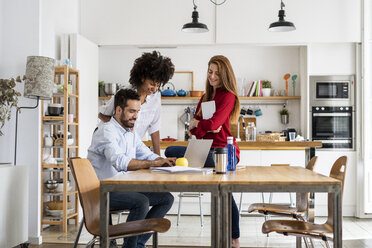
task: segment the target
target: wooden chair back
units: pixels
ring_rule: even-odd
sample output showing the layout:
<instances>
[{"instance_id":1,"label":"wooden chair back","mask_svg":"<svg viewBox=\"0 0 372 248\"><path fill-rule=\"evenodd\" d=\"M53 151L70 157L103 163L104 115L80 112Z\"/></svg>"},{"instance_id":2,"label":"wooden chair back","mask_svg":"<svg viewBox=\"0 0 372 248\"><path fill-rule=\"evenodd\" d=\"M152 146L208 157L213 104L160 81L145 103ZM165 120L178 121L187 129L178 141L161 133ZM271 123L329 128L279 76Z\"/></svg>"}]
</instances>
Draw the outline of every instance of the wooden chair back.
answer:
<instances>
[{"instance_id":1,"label":"wooden chair back","mask_svg":"<svg viewBox=\"0 0 372 248\"><path fill-rule=\"evenodd\" d=\"M69 161L70 167L72 171L79 194L80 203L82 207L85 220L85 224L86 228L90 234L95 235L99 235L100 211L100 183L98 178L95 172L93 167L88 159L78 158L70 158Z\"/></svg>"},{"instance_id":2,"label":"wooden chair back","mask_svg":"<svg viewBox=\"0 0 372 248\"><path fill-rule=\"evenodd\" d=\"M301 212L307 211L307 210L309 207L309 193L300 193L299 204L297 205L297 209L300 213ZM316 156L315 156L311 158L311 159L308 163L305 168L309 170L314 171L315 166L317 162L318 157Z\"/></svg>"},{"instance_id":3,"label":"wooden chair back","mask_svg":"<svg viewBox=\"0 0 372 248\"><path fill-rule=\"evenodd\" d=\"M313 156L306 166L306 169L313 171L314 171L315 166L317 162L318 156Z\"/></svg>"},{"instance_id":4,"label":"wooden chair back","mask_svg":"<svg viewBox=\"0 0 372 248\"><path fill-rule=\"evenodd\" d=\"M340 156L334 163L331 169L330 174L329 176L336 179L340 180L342 184L342 192L341 197L342 197L344 189L344 182L346 173L347 157L348 156ZM328 218L326 223L332 226L333 226L333 197L332 193L328 193Z\"/></svg>"}]
</instances>

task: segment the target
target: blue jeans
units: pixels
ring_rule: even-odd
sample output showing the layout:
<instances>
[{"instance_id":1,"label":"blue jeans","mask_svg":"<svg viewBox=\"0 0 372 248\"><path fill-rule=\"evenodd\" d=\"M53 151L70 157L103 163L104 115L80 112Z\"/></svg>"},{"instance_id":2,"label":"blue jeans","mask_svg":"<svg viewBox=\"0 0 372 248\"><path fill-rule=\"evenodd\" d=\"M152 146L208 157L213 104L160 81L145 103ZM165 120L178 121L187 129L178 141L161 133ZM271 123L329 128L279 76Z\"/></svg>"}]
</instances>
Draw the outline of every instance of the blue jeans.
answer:
<instances>
[{"instance_id":1,"label":"blue jeans","mask_svg":"<svg viewBox=\"0 0 372 248\"><path fill-rule=\"evenodd\" d=\"M233 196L232 199L232 238L235 239L240 237L239 220L239 216L240 218L239 212ZM168 157L175 157L177 158L184 157L185 151L186 151L186 147L182 146L171 146L166 148L165 152L165 156ZM214 149L211 149L205 162L204 167L215 167L214 160L213 162L211 151Z\"/></svg>"},{"instance_id":2,"label":"blue jeans","mask_svg":"<svg viewBox=\"0 0 372 248\"><path fill-rule=\"evenodd\" d=\"M140 193L134 192L110 192L110 210L128 210L130 211L126 221L132 221L153 218L160 218L164 217L171 207L175 198L170 193L164 192L144 192ZM151 234L143 234L145 235L136 236L124 239L124 242L122 248L140 248L145 247L145 244L151 236ZM150 205L153 207L149 210Z\"/></svg>"}]
</instances>

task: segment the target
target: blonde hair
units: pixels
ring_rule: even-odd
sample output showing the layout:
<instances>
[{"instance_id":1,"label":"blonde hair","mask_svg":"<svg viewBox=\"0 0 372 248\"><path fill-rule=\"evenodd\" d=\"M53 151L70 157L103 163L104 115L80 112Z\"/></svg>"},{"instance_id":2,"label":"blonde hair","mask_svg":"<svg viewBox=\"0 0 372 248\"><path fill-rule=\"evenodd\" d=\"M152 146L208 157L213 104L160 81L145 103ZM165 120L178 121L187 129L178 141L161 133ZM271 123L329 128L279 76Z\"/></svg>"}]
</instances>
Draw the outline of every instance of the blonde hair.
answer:
<instances>
[{"instance_id":1,"label":"blonde hair","mask_svg":"<svg viewBox=\"0 0 372 248\"><path fill-rule=\"evenodd\" d=\"M235 100L234 107L231 113L230 118L230 123L236 123L238 120L240 112L240 104L239 100L237 87L235 75L230 62L225 56L217 55L212 57L208 63L208 69L211 64L216 64L218 69L220 85L220 88L231 93L235 95ZM206 83L206 87L204 96L202 102L208 101L212 101L213 86L211 86L207 77ZM201 116L201 107L197 114Z\"/></svg>"}]
</instances>

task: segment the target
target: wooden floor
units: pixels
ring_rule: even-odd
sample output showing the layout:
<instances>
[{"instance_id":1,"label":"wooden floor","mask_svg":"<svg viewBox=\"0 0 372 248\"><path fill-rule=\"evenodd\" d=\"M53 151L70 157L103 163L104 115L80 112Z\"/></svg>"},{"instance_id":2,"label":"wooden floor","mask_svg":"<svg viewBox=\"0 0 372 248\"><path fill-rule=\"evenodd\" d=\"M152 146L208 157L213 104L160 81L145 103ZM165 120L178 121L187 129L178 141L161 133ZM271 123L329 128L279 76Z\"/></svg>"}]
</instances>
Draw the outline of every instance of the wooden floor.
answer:
<instances>
[{"instance_id":1,"label":"wooden floor","mask_svg":"<svg viewBox=\"0 0 372 248\"><path fill-rule=\"evenodd\" d=\"M182 216L181 221L179 226L175 225L177 216L171 215L165 217L171 220L172 224L171 229L167 232L159 235L159 247L166 248L180 247L185 248L201 248L210 247L210 216L205 216L203 228L200 224L199 216ZM272 248L276 247L287 248L296 247L295 241L295 237L285 236L273 233L268 237L261 232L262 224L264 220L262 216L242 216L240 221L241 233L240 243L241 241L241 247L257 248L260 247L268 247ZM348 217L344 217L343 222L343 248L372 248L372 219L360 219ZM76 236L77 230L72 224L67 233L63 233L59 227L55 226L44 229L42 236L43 244L39 246L29 246L35 248L47 248L72 247ZM84 246L92 237L84 228L81 237L79 240L79 248ZM323 241L315 240L315 247L320 248L326 247ZM315 222L320 223L325 222L325 218L316 218ZM151 248L151 245L146 246ZM115 215L113 221L115 222ZM120 239L118 243L122 242Z\"/></svg>"}]
</instances>

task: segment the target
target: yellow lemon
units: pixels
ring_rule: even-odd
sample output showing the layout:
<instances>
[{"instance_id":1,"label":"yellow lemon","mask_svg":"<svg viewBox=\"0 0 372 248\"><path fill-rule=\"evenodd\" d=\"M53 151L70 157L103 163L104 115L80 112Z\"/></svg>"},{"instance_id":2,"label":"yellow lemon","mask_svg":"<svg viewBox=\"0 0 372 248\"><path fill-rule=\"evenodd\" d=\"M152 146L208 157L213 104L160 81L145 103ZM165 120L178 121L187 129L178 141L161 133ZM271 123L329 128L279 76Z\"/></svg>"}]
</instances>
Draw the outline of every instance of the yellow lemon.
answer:
<instances>
[{"instance_id":1,"label":"yellow lemon","mask_svg":"<svg viewBox=\"0 0 372 248\"><path fill-rule=\"evenodd\" d=\"M185 158L184 157L176 159L176 166L181 166L188 167L188 160Z\"/></svg>"}]
</instances>

